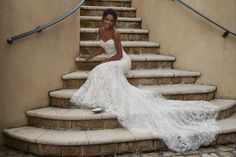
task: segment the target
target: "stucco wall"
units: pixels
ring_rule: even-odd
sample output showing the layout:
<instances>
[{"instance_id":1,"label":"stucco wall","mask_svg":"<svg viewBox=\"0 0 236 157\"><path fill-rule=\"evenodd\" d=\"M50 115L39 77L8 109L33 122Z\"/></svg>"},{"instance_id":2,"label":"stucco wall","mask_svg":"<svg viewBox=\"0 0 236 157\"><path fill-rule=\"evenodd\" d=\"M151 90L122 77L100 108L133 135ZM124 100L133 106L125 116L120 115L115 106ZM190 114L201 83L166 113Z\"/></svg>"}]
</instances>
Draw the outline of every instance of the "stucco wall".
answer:
<instances>
[{"instance_id":1,"label":"stucco wall","mask_svg":"<svg viewBox=\"0 0 236 157\"><path fill-rule=\"evenodd\" d=\"M0 77L0 83L1 87L0 92L0 131L5 128L8 128L25 125L26 123L25 111L31 109L43 107L49 105L48 96L48 92L62 87L62 83L61 76L65 73L75 70L75 64L74 59L79 50L79 16L78 12L69 17L64 21L42 32L17 41L11 45L6 44L6 39L11 36L28 31L39 25L44 24L62 15L71 8L77 4L77 0L4 0L0 0ZM1 134L0 136L0 145L3 142Z\"/></svg>"},{"instance_id":2,"label":"stucco wall","mask_svg":"<svg viewBox=\"0 0 236 157\"><path fill-rule=\"evenodd\" d=\"M218 89L217 96L219 98L236 98L236 90L235 86L236 78L236 38L232 37L224 38L221 37L223 33L220 29L210 24L175 1L169 0L132 0L134 7L137 7L137 15L143 18L143 27L150 29L150 41L159 41L161 45L161 53L177 56L175 67L181 69L185 69L202 72L202 76L198 81L198 83L217 85ZM187 3L215 21L236 33L236 0L184 0Z\"/></svg>"}]
</instances>

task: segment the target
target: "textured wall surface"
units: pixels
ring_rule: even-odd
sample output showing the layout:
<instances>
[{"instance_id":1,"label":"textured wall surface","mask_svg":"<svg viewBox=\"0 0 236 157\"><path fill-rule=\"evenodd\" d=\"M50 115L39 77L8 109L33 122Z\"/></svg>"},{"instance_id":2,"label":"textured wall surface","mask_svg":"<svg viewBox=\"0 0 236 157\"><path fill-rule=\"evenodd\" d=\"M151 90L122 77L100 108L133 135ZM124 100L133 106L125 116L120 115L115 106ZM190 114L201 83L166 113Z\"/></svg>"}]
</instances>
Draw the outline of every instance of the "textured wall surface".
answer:
<instances>
[{"instance_id":1,"label":"textured wall surface","mask_svg":"<svg viewBox=\"0 0 236 157\"><path fill-rule=\"evenodd\" d=\"M75 69L74 59L79 50L79 12L75 13L62 22L42 32L17 41L11 45L6 44L6 39L11 36L16 35L31 30L37 26L48 22L62 15L77 4L77 0L42 0L38 1L32 0L7 0L9 1L0 0L0 66L0 81L1 87L0 92L0 120L0 130L7 128L19 126L26 124L25 110L43 107L49 105L48 96L48 92L62 87L62 83L61 76ZM0 139L2 145L2 136Z\"/></svg>"},{"instance_id":2,"label":"textured wall surface","mask_svg":"<svg viewBox=\"0 0 236 157\"><path fill-rule=\"evenodd\" d=\"M185 69L202 72L202 76L198 81L198 83L217 85L218 89L217 95L218 99L222 97L227 98L236 98L236 90L235 86L236 76L236 38L231 36L225 39L221 37L223 33L220 29L207 22L175 1L169 0L149 0L145 1L141 0L133 0L133 6L137 8L137 12L138 16L143 18L143 27L150 29L150 41L159 41L161 45L161 53L177 56L175 67L181 69ZM213 20L236 33L236 1L234 0L185 0L185 2Z\"/></svg>"}]
</instances>

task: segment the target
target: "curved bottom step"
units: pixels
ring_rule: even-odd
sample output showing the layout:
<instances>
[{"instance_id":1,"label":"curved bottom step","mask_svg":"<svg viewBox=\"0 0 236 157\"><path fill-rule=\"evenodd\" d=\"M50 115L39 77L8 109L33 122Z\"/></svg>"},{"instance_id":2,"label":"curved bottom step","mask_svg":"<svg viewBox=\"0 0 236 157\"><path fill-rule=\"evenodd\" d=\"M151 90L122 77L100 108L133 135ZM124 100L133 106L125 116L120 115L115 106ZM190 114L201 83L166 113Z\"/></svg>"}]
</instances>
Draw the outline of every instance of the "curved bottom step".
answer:
<instances>
[{"instance_id":1,"label":"curved bottom step","mask_svg":"<svg viewBox=\"0 0 236 157\"><path fill-rule=\"evenodd\" d=\"M67 129L74 130L88 130L109 129L119 128L121 127L116 116L113 114L104 112L96 114L95 114L90 110L92 109L82 109L74 108L68 109L52 107L46 107L44 108L31 110L26 112L26 114L28 118L28 124L31 126L50 129L63 130L69 130ZM233 115L236 111L236 100L224 99L215 99L210 101L213 105L217 106L218 115L217 118L218 120L227 118Z\"/></svg>"},{"instance_id":2,"label":"curved bottom step","mask_svg":"<svg viewBox=\"0 0 236 157\"><path fill-rule=\"evenodd\" d=\"M145 134L135 134L131 133L125 129L110 129L106 130L86 131L66 131L50 130L26 126L24 127L9 129L5 129L3 133L4 133L8 146L12 147L19 150L31 153L38 155L49 156L88 156L107 155L111 155L125 153L154 151L159 150L164 150L167 148L161 139L154 138L149 135ZM231 143L236 142L236 114L228 119L218 121L223 131L211 145L220 144Z\"/></svg>"}]
</instances>

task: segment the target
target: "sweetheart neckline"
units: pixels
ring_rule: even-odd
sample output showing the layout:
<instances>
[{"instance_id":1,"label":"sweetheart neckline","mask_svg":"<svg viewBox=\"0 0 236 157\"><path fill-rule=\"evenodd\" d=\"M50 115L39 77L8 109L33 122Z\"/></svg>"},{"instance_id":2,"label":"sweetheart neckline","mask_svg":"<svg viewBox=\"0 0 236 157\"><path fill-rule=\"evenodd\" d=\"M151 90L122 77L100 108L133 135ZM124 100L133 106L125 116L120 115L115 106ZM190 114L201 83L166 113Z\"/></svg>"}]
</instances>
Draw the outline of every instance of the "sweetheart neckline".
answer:
<instances>
[{"instance_id":1,"label":"sweetheart neckline","mask_svg":"<svg viewBox=\"0 0 236 157\"><path fill-rule=\"evenodd\" d=\"M100 40L105 43L111 40L114 40L112 39L112 38L105 41L101 39Z\"/></svg>"}]
</instances>

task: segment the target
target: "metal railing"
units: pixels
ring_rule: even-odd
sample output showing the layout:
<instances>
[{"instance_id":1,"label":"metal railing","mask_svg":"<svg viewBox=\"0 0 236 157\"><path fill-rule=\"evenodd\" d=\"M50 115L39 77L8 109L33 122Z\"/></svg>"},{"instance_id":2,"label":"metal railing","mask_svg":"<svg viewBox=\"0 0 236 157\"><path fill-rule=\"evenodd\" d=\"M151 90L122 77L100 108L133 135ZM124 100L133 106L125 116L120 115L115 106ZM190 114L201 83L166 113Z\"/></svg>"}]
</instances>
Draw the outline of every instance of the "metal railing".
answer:
<instances>
[{"instance_id":1,"label":"metal railing","mask_svg":"<svg viewBox=\"0 0 236 157\"><path fill-rule=\"evenodd\" d=\"M181 0L176 0L178 2L189 9L203 18L209 22L223 30L224 32L222 36L222 37L226 38L228 35L232 35L232 36L236 37L236 34L233 32L224 27L217 23L212 20L196 10L191 7L187 4L185 3ZM171 0L173 1L175 0L173 0Z\"/></svg>"},{"instance_id":2,"label":"metal railing","mask_svg":"<svg viewBox=\"0 0 236 157\"><path fill-rule=\"evenodd\" d=\"M80 8L85 1L86 0L79 0L81 1L77 3L75 7L74 7L68 11L63 15L57 18L46 24L38 26L34 29L30 31L14 36L7 39L7 43L10 44L12 44L14 40L15 41L19 39L23 38L36 33L40 33L41 31L58 23L66 18L72 14Z\"/></svg>"}]
</instances>

